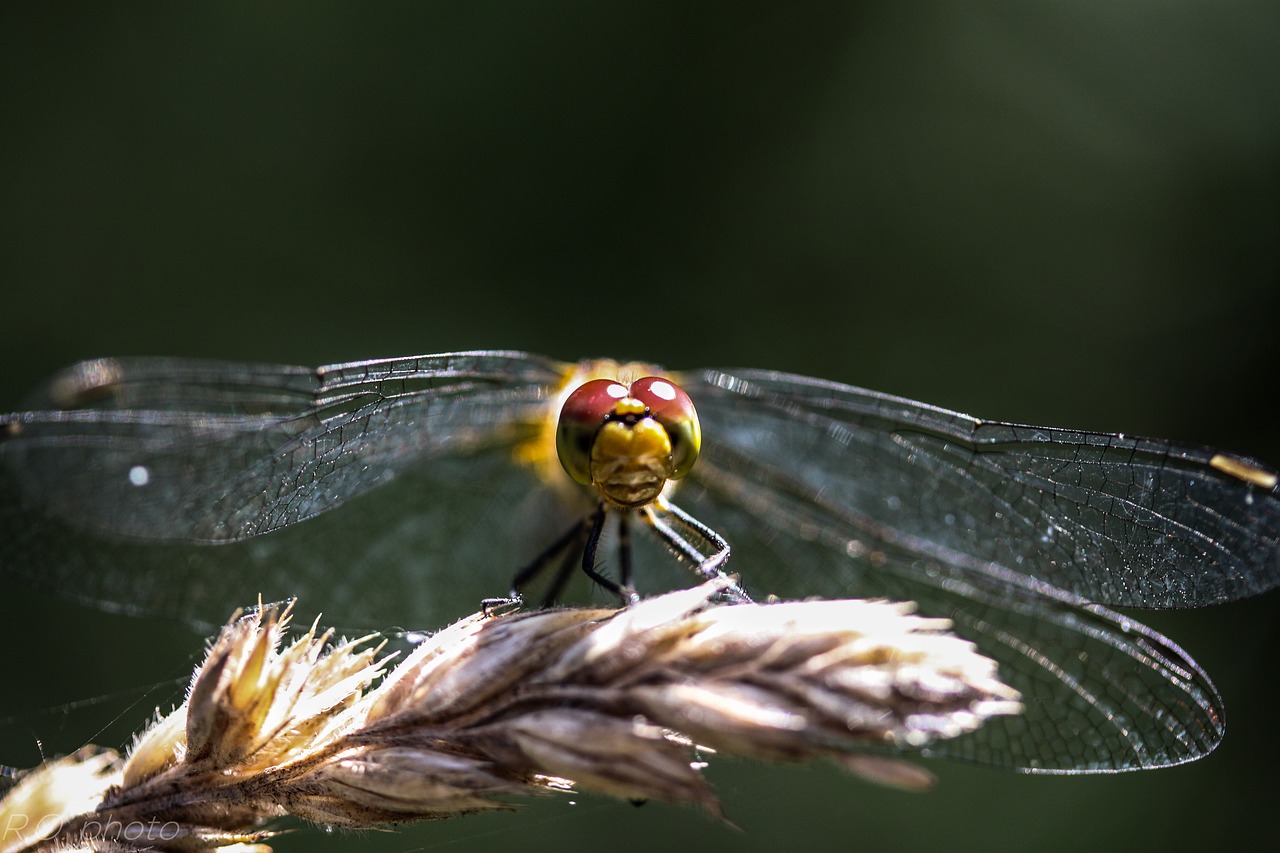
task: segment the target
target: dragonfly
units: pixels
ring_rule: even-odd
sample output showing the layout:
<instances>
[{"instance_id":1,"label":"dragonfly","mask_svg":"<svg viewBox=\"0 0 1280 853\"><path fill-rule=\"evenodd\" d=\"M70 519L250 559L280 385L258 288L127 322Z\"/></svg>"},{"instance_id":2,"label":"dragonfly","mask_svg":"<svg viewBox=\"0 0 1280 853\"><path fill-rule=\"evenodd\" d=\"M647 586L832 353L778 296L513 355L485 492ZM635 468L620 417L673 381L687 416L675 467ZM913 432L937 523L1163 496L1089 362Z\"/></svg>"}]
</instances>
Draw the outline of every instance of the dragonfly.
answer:
<instances>
[{"instance_id":1,"label":"dragonfly","mask_svg":"<svg viewBox=\"0 0 1280 853\"><path fill-rule=\"evenodd\" d=\"M700 422L691 400L679 386L660 376L643 376L633 381L629 374L641 365L623 367L609 362L598 362L586 372L622 378L577 376L565 386L568 391L555 422L555 450L566 473L580 485L594 487L600 499L595 510L515 575L510 597L485 603L522 602L521 588L561 553L565 557L543 604L551 604L559 597L572 566L572 557L581 550L583 574L627 604L639 601L633 586L629 520L634 510L679 557L691 560L699 574L708 579L724 579L722 568L730 553L727 541L662 496L691 470L701 448ZM596 555L608 508L618 510L620 583L596 572ZM708 556L656 513L669 515L713 550ZM750 598L734 583L724 598L749 603Z\"/></svg>"},{"instance_id":2,"label":"dragonfly","mask_svg":"<svg viewBox=\"0 0 1280 853\"><path fill-rule=\"evenodd\" d=\"M168 358L103 358L75 364L47 381L19 412L0 416L0 570L97 606L213 623L247 599L291 596L355 625L425 624L455 618L524 568L551 561L586 537L619 537L618 527L593 520L642 514L645 532L595 552L583 564L617 593L647 593L688 585L700 574L734 571L745 598L866 597L915 602L921 615L950 618L955 631L998 662L1002 678L1021 692L1026 710L918 753L1037 773L1109 772L1177 765L1211 753L1224 733L1222 698L1208 675L1178 644L1115 608L1195 608L1263 593L1280 581L1280 496L1275 468L1237 453L1165 440L981 420L927 404L823 380L764 370L710 369L667 371L656 365L595 360L570 363L524 352L472 351L305 367ZM565 443L590 456L595 426L561 426L557 417L582 385L602 381L628 390L647 376L680 389L696 412L697 459L676 458L647 499L631 507L609 504L579 457L562 460ZM679 414L669 425L680 445L694 436Z\"/></svg>"}]
</instances>

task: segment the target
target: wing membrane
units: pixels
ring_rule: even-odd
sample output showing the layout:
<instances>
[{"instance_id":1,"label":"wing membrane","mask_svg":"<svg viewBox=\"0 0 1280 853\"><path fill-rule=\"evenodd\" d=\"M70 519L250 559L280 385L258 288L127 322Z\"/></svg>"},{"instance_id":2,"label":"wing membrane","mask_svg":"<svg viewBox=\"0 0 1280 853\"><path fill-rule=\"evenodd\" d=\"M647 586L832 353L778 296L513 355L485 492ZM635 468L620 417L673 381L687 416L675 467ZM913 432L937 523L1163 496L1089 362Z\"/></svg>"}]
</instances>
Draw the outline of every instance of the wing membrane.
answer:
<instances>
[{"instance_id":1,"label":"wing membrane","mask_svg":"<svg viewBox=\"0 0 1280 853\"><path fill-rule=\"evenodd\" d=\"M0 457L28 497L71 524L114 535L157 541L234 542L315 516L386 481L431 455L514 441L543 415L545 398L555 389L565 368L556 361L518 353L461 353L308 368L171 359L98 360L75 366L50 382L36 400L47 407L4 419Z\"/></svg>"},{"instance_id":2,"label":"wing membrane","mask_svg":"<svg viewBox=\"0 0 1280 853\"><path fill-rule=\"evenodd\" d=\"M679 503L728 539L746 587L757 594L881 597L915 601L924 614L952 618L958 631L1000 662L1002 676L1022 692L1028 711L931 749L934 754L1037 772L1105 771L1176 764L1208 753L1222 737L1221 699L1205 674L1174 643L1107 606L1193 607L1274 588L1280 575L1280 503L1272 470L1255 461L1163 441L995 423L848 386L763 371L706 371L680 379L699 409L705 437L701 460L675 494ZM0 417L0 562L6 570L121 609L218 619L257 593L306 596L305 603L364 626L446 621L502 588L513 570L562 532L573 513L528 467L513 464L511 446L540 425L568 367L522 353L475 352L306 368L164 359L99 360L78 365L45 385L28 412ZM637 578L649 591L684 582L661 550L637 541Z\"/></svg>"},{"instance_id":3,"label":"wing membrane","mask_svg":"<svg viewBox=\"0 0 1280 853\"><path fill-rule=\"evenodd\" d=\"M704 457L714 461L721 449L767 462L771 472L783 472L795 490L854 510L879 526L1020 572L1101 605L1165 608L1195 607L1236 599L1275 587L1280 580L1280 490L1274 484L1275 471L1253 460L1233 458L1251 477L1230 473L1220 451L1160 440L987 422L911 401L818 380L759 371L709 371L685 382L704 423ZM811 579L808 594L848 593L847 578L839 571Z\"/></svg>"},{"instance_id":4,"label":"wing membrane","mask_svg":"<svg viewBox=\"0 0 1280 853\"><path fill-rule=\"evenodd\" d=\"M975 733L931 747L931 754L1042 773L1102 772L1173 765L1204 755L1216 746L1223 734L1222 700L1206 674L1174 643L1133 620L1017 572L887 528L847 508L801 490L796 483L751 459L735 458L724 449L699 472L698 487L680 496L681 503L712 522L734 545L734 567L751 593L797 597L820 580L839 575L849 596L915 601L923 614L951 618L957 632L999 662L1001 678L1021 692L1027 710L1020 716L991 720Z\"/></svg>"},{"instance_id":5,"label":"wing membrane","mask_svg":"<svg viewBox=\"0 0 1280 853\"><path fill-rule=\"evenodd\" d=\"M1280 571L1280 501L1265 465L1204 448L1157 440L988 422L891 396L807 378L760 371L709 371L681 379L698 407L705 437L700 461L676 500L732 542L734 570L754 595L879 597L915 601L923 614L952 618L957 631L999 662L1002 677L1023 694L1025 714L991 721L975 733L930 747L931 754L1044 773L1101 772L1172 765L1197 758L1214 749L1224 733L1221 697L1207 675L1172 641L1107 606L1192 607L1241 597L1275 587ZM1221 459L1237 458L1238 471Z\"/></svg>"}]
</instances>

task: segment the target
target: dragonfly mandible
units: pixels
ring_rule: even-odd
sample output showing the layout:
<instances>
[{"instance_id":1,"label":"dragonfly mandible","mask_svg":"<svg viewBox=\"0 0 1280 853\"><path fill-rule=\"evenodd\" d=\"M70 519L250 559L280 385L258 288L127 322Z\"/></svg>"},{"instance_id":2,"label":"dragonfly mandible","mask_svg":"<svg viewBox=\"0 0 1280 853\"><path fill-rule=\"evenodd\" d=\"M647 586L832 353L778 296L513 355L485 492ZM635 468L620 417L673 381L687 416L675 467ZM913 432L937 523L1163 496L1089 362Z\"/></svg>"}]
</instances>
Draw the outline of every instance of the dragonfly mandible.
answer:
<instances>
[{"instance_id":1,"label":"dragonfly mandible","mask_svg":"<svg viewBox=\"0 0 1280 853\"><path fill-rule=\"evenodd\" d=\"M596 378L627 384L652 375L683 389L697 412L703 436L697 460L645 507L691 549L683 562L716 560L723 540L746 592L755 597L877 597L915 601L923 614L951 618L956 630L1000 663L1003 678L1022 693L1028 711L931 748L931 754L1038 772L1096 772L1172 765L1205 755L1223 736L1221 697L1206 674L1178 645L1112 607L1189 608L1227 601L1272 589L1280 576L1280 496L1275 469L1238 454L1171 441L987 421L885 394L811 378L758 370L675 370L598 360L570 363L519 352L481 351L366 361L315 368L158 358L97 359L73 366L44 384L21 412L0 416L0 569L101 606L215 622L260 592L270 597L298 596L336 622L374 627L442 623L467 610L600 506L599 492L567 475L556 451L556 415L576 388ZM691 582L660 536L635 536L635 586L644 593ZM618 588L630 587L630 569L620 566Z\"/></svg>"}]
</instances>

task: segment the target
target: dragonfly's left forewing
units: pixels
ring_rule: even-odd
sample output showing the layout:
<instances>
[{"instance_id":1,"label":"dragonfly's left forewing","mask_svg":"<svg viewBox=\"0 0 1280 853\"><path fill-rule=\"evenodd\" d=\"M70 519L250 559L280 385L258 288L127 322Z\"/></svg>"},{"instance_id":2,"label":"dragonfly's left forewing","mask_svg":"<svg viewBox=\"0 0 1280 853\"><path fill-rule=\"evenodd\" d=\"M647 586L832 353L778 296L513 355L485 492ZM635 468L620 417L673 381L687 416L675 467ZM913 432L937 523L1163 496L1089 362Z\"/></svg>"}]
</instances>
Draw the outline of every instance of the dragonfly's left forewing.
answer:
<instances>
[{"instance_id":1,"label":"dragonfly's left forewing","mask_svg":"<svg viewBox=\"0 0 1280 853\"><path fill-rule=\"evenodd\" d=\"M876 529L888 529L999 564L1103 605L1166 608L1203 606L1256 594L1280 585L1280 494L1275 471L1259 462L1208 448L1155 439L987 422L900 398L818 380L756 371L710 371L685 381L704 421L706 458L739 455L766 463L781 487L819 496L828 503L848 508L872 527L860 535L874 539ZM810 592L837 595L844 579L832 576Z\"/></svg>"},{"instance_id":2,"label":"dragonfly's left forewing","mask_svg":"<svg viewBox=\"0 0 1280 853\"><path fill-rule=\"evenodd\" d=\"M1177 516L1184 524L1161 523L1160 534L1185 544L1202 538L1185 532L1187 513L1176 514L1139 464L1130 470L1130 507L1116 508L1103 487L1050 460L1074 441L1067 433L1043 441L1017 427L993 427L955 413L830 383L772 374L711 372L682 382L700 409L705 436L700 464L677 497L683 506L726 537L734 548L731 568L753 595L891 598L914 601L924 615L952 618L958 632L1000 663L1002 677L1022 693L1027 712L935 749L934 753L1037 772L1091 772L1165 766L1191 760L1212 751L1223 735L1222 699L1205 673L1173 642L1077 590L1106 593L1118 573L1111 554L1079 547L1097 533L1132 544L1131 527ZM1257 500L1274 500L1256 485L1210 476L1242 501L1251 488ZM1257 539L1275 519L1265 503L1247 536ZM1195 482L1209 462L1188 462L1173 482ZM1115 441L1097 453L1105 465L1119 465ZM1073 478L1078 491L1051 487L1050 477ZM1081 465L1093 445L1082 439L1072 459ZM1162 445L1163 469L1179 471ZM1123 471L1109 471L1110 483L1119 484ZM1183 572L1194 573L1193 551ZM1068 510L1043 496L1058 495Z\"/></svg>"}]
</instances>

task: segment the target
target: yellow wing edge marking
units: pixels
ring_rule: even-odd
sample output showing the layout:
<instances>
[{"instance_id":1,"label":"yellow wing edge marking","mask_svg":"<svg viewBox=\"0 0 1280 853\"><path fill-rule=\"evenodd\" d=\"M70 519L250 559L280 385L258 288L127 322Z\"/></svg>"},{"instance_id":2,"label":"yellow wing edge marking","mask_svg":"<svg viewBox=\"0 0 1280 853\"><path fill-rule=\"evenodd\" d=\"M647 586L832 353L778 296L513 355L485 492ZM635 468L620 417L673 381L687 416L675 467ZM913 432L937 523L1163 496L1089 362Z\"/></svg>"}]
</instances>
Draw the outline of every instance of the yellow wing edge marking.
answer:
<instances>
[{"instance_id":1,"label":"yellow wing edge marking","mask_svg":"<svg viewBox=\"0 0 1280 853\"><path fill-rule=\"evenodd\" d=\"M1209 461L1210 466L1245 482L1259 486L1266 489L1274 489L1277 484L1277 476L1247 463L1222 454L1215 454Z\"/></svg>"}]
</instances>

